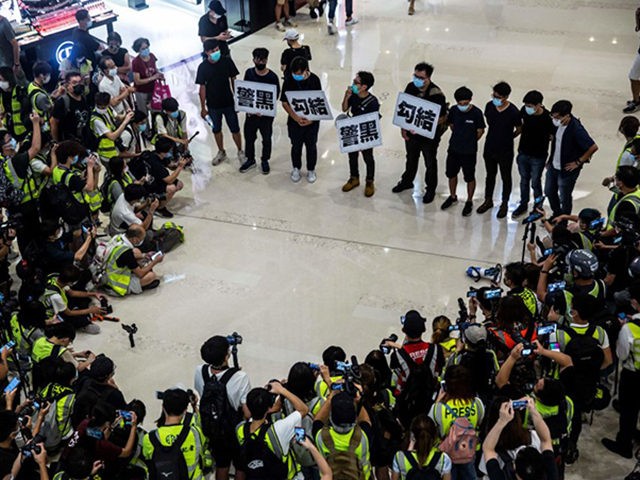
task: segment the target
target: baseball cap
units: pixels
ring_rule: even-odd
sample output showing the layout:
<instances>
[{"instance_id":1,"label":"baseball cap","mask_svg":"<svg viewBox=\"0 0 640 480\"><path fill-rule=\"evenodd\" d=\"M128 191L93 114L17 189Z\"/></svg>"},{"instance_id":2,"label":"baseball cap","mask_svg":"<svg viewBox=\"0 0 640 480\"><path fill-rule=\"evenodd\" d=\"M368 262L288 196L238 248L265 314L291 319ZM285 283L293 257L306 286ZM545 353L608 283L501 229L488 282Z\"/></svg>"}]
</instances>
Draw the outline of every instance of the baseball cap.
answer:
<instances>
[{"instance_id":1,"label":"baseball cap","mask_svg":"<svg viewBox=\"0 0 640 480\"><path fill-rule=\"evenodd\" d=\"M471 345L475 345L482 341L487 341L487 332L486 327L478 323L475 323L468 326L463 333L464 342Z\"/></svg>"},{"instance_id":2,"label":"baseball cap","mask_svg":"<svg viewBox=\"0 0 640 480\"><path fill-rule=\"evenodd\" d=\"M226 13L226 9L224 8L219 0L212 0L209 4L208 8L212 11L218 15L223 15Z\"/></svg>"},{"instance_id":3,"label":"baseball cap","mask_svg":"<svg viewBox=\"0 0 640 480\"><path fill-rule=\"evenodd\" d=\"M341 392L331 398L331 423L334 425L348 425L356 423L356 410L353 398L346 392Z\"/></svg>"},{"instance_id":4,"label":"baseball cap","mask_svg":"<svg viewBox=\"0 0 640 480\"><path fill-rule=\"evenodd\" d=\"M426 331L426 318L422 317L418 312L414 310L409 310L403 317L403 332L409 336L414 338L419 336Z\"/></svg>"},{"instance_id":5,"label":"baseball cap","mask_svg":"<svg viewBox=\"0 0 640 480\"><path fill-rule=\"evenodd\" d=\"M288 29L285 33L283 40L289 40L291 41L300 39L299 38L299 32L295 29L291 28L293 29Z\"/></svg>"},{"instance_id":6,"label":"baseball cap","mask_svg":"<svg viewBox=\"0 0 640 480\"><path fill-rule=\"evenodd\" d=\"M113 361L108 357L104 355L98 355L94 361L91 364L89 372L91 377L98 380L104 380L108 378L115 370L115 366Z\"/></svg>"}]
</instances>

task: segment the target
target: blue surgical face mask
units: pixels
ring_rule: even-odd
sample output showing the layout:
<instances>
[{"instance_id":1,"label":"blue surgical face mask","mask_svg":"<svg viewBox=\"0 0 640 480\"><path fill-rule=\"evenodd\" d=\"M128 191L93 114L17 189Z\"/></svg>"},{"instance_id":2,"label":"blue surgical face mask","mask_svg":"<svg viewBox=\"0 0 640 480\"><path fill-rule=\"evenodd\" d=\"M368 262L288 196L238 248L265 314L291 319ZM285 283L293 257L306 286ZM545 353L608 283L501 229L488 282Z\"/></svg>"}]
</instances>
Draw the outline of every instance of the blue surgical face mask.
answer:
<instances>
[{"instance_id":1,"label":"blue surgical face mask","mask_svg":"<svg viewBox=\"0 0 640 480\"><path fill-rule=\"evenodd\" d=\"M351 90L353 94L358 94L359 92L359 88L356 84L352 84L351 86Z\"/></svg>"},{"instance_id":2,"label":"blue surgical face mask","mask_svg":"<svg viewBox=\"0 0 640 480\"><path fill-rule=\"evenodd\" d=\"M138 126L138 130L141 132L145 132L147 128L147 125L146 124L142 124Z\"/></svg>"},{"instance_id":3,"label":"blue surgical face mask","mask_svg":"<svg viewBox=\"0 0 640 480\"><path fill-rule=\"evenodd\" d=\"M292 77L294 80L299 82L304 80L304 74L298 74L292 73Z\"/></svg>"},{"instance_id":4,"label":"blue surgical face mask","mask_svg":"<svg viewBox=\"0 0 640 480\"><path fill-rule=\"evenodd\" d=\"M170 150L169 152L167 152L164 158L167 159L171 159L173 158L173 154Z\"/></svg>"},{"instance_id":5,"label":"blue surgical face mask","mask_svg":"<svg viewBox=\"0 0 640 480\"><path fill-rule=\"evenodd\" d=\"M212 61L216 62L220 60L221 56L221 52L219 50L210 54L210 57Z\"/></svg>"},{"instance_id":6,"label":"blue surgical face mask","mask_svg":"<svg viewBox=\"0 0 640 480\"><path fill-rule=\"evenodd\" d=\"M11 149L16 150L17 150L18 144L17 140L15 138L11 138L9 142L8 143Z\"/></svg>"},{"instance_id":7,"label":"blue surgical face mask","mask_svg":"<svg viewBox=\"0 0 640 480\"><path fill-rule=\"evenodd\" d=\"M150 54L150 48L148 47L141 50L140 51L140 55L145 56L149 56Z\"/></svg>"},{"instance_id":8,"label":"blue surgical face mask","mask_svg":"<svg viewBox=\"0 0 640 480\"><path fill-rule=\"evenodd\" d=\"M169 116L172 118L177 119L179 116L179 111L177 111L169 113Z\"/></svg>"},{"instance_id":9,"label":"blue surgical face mask","mask_svg":"<svg viewBox=\"0 0 640 480\"><path fill-rule=\"evenodd\" d=\"M425 80L414 76L413 79L413 84L418 88L423 88L425 84Z\"/></svg>"},{"instance_id":10,"label":"blue surgical face mask","mask_svg":"<svg viewBox=\"0 0 640 480\"><path fill-rule=\"evenodd\" d=\"M469 110L471 104L463 105L458 104L457 107L461 112L465 112Z\"/></svg>"},{"instance_id":11,"label":"blue surgical face mask","mask_svg":"<svg viewBox=\"0 0 640 480\"><path fill-rule=\"evenodd\" d=\"M77 155L75 155L72 160L72 165L73 165L77 164L79 160L79 156Z\"/></svg>"},{"instance_id":12,"label":"blue surgical face mask","mask_svg":"<svg viewBox=\"0 0 640 480\"><path fill-rule=\"evenodd\" d=\"M91 28L93 25L93 20L89 20L87 23L87 28Z\"/></svg>"},{"instance_id":13,"label":"blue surgical face mask","mask_svg":"<svg viewBox=\"0 0 640 480\"><path fill-rule=\"evenodd\" d=\"M528 115L534 115L536 111L536 108L534 107L525 106L525 111L527 114Z\"/></svg>"},{"instance_id":14,"label":"blue surgical face mask","mask_svg":"<svg viewBox=\"0 0 640 480\"><path fill-rule=\"evenodd\" d=\"M498 107L502 106L503 102L500 98L493 97L492 100L493 105L497 107Z\"/></svg>"}]
</instances>

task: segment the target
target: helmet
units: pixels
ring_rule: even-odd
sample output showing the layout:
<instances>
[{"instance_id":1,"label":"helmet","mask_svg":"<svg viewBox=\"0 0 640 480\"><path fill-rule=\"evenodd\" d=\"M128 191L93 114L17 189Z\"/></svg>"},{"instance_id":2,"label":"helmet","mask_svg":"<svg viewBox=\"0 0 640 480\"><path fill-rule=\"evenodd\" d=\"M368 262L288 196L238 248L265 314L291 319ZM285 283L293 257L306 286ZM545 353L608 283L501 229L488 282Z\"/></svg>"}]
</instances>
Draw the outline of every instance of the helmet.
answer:
<instances>
[{"instance_id":1,"label":"helmet","mask_svg":"<svg viewBox=\"0 0 640 480\"><path fill-rule=\"evenodd\" d=\"M631 278L635 279L639 279L640 277L640 256L634 258L630 264L628 269L628 273Z\"/></svg>"},{"instance_id":2,"label":"helmet","mask_svg":"<svg viewBox=\"0 0 640 480\"><path fill-rule=\"evenodd\" d=\"M589 250L581 249L571 250L567 256L566 259L567 264L572 271L576 273L579 278L588 279L594 277L599 266L597 257Z\"/></svg>"}]
</instances>

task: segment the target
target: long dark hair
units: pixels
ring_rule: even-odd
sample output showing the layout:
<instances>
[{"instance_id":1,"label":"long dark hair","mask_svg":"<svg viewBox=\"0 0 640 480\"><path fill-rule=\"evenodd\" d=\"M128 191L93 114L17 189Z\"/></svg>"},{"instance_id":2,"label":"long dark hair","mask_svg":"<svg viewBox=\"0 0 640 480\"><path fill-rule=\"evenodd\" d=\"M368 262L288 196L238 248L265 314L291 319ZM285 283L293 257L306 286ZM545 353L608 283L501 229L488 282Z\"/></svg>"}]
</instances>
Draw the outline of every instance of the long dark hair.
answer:
<instances>
[{"instance_id":1,"label":"long dark hair","mask_svg":"<svg viewBox=\"0 0 640 480\"><path fill-rule=\"evenodd\" d=\"M505 427L502 431L496 446L497 451L506 451L515 449L522 446L527 446L531 444L531 433L524 427L520 411L516 410L514 413L514 417ZM506 402L511 402L509 398L502 396L496 396L490 408L487 418L485 437L497 422L499 418L501 405Z\"/></svg>"},{"instance_id":2,"label":"long dark hair","mask_svg":"<svg viewBox=\"0 0 640 480\"><path fill-rule=\"evenodd\" d=\"M437 428L433 420L425 414L420 414L413 419L410 426L410 431L414 438L414 450L417 454L419 463L421 466L426 461L435 444L438 435Z\"/></svg>"},{"instance_id":3,"label":"long dark hair","mask_svg":"<svg viewBox=\"0 0 640 480\"><path fill-rule=\"evenodd\" d=\"M381 388L389 388L391 384L392 372L385 356L380 350L373 350L365 357L365 364L369 365L378 373L380 385Z\"/></svg>"},{"instance_id":4,"label":"long dark hair","mask_svg":"<svg viewBox=\"0 0 640 480\"><path fill-rule=\"evenodd\" d=\"M453 365L446 369L444 377L445 385L445 395L442 401L444 403L450 400L463 400L472 402L474 400L476 393L474 389L470 370L464 366L460 365Z\"/></svg>"},{"instance_id":5,"label":"long dark hair","mask_svg":"<svg viewBox=\"0 0 640 480\"><path fill-rule=\"evenodd\" d=\"M311 400L316 396L314 389L315 381L315 376L312 369L307 362L297 362L290 369L287 380L287 389L306 403Z\"/></svg>"}]
</instances>

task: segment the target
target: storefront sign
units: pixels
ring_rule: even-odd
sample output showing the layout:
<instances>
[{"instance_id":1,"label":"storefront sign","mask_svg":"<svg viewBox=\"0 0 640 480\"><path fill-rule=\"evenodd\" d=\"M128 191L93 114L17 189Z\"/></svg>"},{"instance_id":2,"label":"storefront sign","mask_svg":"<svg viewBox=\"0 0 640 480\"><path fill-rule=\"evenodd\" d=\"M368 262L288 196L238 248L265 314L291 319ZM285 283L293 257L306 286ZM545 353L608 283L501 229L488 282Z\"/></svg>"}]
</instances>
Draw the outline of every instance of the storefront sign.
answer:
<instances>
[{"instance_id":1,"label":"storefront sign","mask_svg":"<svg viewBox=\"0 0 640 480\"><path fill-rule=\"evenodd\" d=\"M64 41L56 48L55 57L59 65L70 56L74 43L71 41Z\"/></svg>"}]
</instances>

